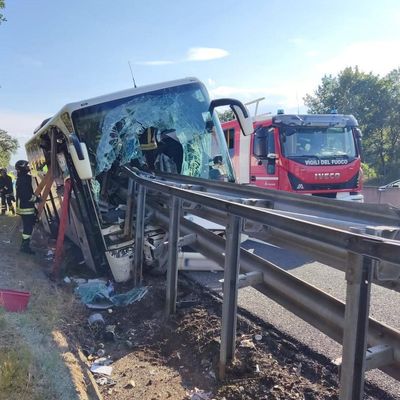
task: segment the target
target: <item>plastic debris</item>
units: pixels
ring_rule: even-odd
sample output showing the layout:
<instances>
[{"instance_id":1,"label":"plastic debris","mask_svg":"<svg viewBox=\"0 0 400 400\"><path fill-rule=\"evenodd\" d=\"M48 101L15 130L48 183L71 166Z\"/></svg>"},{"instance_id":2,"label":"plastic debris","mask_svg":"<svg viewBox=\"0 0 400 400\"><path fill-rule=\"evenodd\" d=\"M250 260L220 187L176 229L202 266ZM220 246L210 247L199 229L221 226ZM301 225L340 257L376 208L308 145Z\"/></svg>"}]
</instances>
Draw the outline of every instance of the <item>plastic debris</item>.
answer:
<instances>
[{"instance_id":1,"label":"plastic debris","mask_svg":"<svg viewBox=\"0 0 400 400\"><path fill-rule=\"evenodd\" d=\"M206 392L203 390L199 389L195 387L195 388L188 393L189 399L192 400L207 400L211 399L212 392Z\"/></svg>"},{"instance_id":2,"label":"plastic debris","mask_svg":"<svg viewBox=\"0 0 400 400\"><path fill-rule=\"evenodd\" d=\"M239 347L245 348L249 348L254 349L255 347L254 343L250 339L246 339L241 341Z\"/></svg>"},{"instance_id":3,"label":"plastic debris","mask_svg":"<svg viewBox=\"0 0 400 400\"><path fill-rule=\"evenodd\" d=\"M75 278L73 277L71 278L73 282L79 285L87 282L87 280L83 278Z\"/></svg>"},{"instance_id":4,"label":"plastic debris","mask_svg":"<svg viewBox=\"0 0 400 400\"><path fill-rule=\"evenodd\" d=\"M257 341L261 341L262 339L262 335L260 334L256 334L254 337L255 340Z\"/></svg>"},{"instance_id":5,"label":"plastic debris","mask_svg":"<svg viewBox=\"0 0 400 400\"><path fill-rule=\"evenodd\" d=\"M95 363L93 363L90 369L93 373L111 376L112 372L112 366L106 365L102 365Z\"/></svg>"},{"instance_id":6,"label":"plastic debris","mask_svg":"<svg viewBox=\"0 0 400 400\"><path fill-rule=\"evenodd\" d=\"M89 316L88 321L89 325L105 325L105 322L101 314L99 313L94 313Z\"/></svg>"},{"instance_id":7,"label":"plastic debris","mask_svg":"<svg viewBox=\"0 0 400 400\"><path fill-rule=\"evenodd\" d=\"M104 356L106 353L104 349L99 349L96 354L100 357L104 357Z\"/></svg>"},{"instance_id":8,"label":"plastic debris","mask_svg":"<svg viewBox=\"0 0 400 400\"><path fill-rule=\"evenodd\" d=\"M71 282L71 280L67 275L63 280L65 283L70 284Z\"/></svg>"},{"instance_id":9,"label":"plastic debris","mask_svg":"<svg viewBox=\"0 0 400 400\"><path fill-rule=\"evenodd\" d=\"M108 385L108 386L112 386L116 385L117 382L113 380L108 377L104 376L97 378L95 382L101 386Z\"/></svg>"},{"instance_id":10,"label":"plastic debris","mask_svg":"<svg viewBox=\"0 0 400 400\"><path fill-rule=\"evenodd\" d=\"M115 331L116 325L107 325L104 334L104 339L108 341L113 341L115 338Z\"/></svg>"},{"instance_id":11,"label":"plastic debris","mask_svg":"<svg viewBox=\"0 0 400 400\"><path fill-rule=\"evenodd\" d=\"M88 282L80 285L75 289L75 293L79 296L82 302L90 308L104 309L108 309L113 306L125 306L141 300L148 291L148 287L134 288L127 292L122 294L111 295L113 289L112 285L107 284L103 281L95 280L89 280Z\"/></svg>"},{"instance_id":12,"label":"plastic debris","mask_svg":"<svg viewBox=\"0 0 400 400\"><path fill-rule=\"evenodd\" d=\"M53 260L55 253L53 250L48 250L48 251L44 258L45 258L45 260L49 261Z\"/></svg>"}]
</instances>

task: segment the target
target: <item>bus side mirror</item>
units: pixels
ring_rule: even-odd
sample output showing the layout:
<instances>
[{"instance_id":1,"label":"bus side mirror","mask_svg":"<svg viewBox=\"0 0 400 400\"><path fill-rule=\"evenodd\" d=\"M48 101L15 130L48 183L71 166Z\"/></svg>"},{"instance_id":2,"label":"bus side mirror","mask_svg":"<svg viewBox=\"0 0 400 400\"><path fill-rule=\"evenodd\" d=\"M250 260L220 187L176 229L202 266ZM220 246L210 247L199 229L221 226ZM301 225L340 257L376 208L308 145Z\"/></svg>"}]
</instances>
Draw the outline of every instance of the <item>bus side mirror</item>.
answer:
<instances>
[{"instance_id":1,"label":"bus side mirror","mask_svg":"<svg viewBox=\"0 0 400 400\"><path fill-rule=\"evenodd\" d=\"M245 136L248 136L254 133L253 122L246 108L246 112L245 113L243 109L245 107L243 104L243 108L242 108L236 105L232 105L231 108L233 111L239 123L240 127L242 131Z\"/></svg>"},{"instance_id":2,"label":"bus side mirror","mask_svg":"<svg viewBox=\"0 0 400 400\"><path fill-rule=\"evenodd\" d=\"M71 135L72 140L72 144L68 144L68 150L71 156L72 161L80 179L85 180L92 179L93 175L91 167L87 148L85 142L80 142L76 135Z\"/></svg>"},{"instance_id":3,"label":"bus side mirror","mask_svg":"<svg viewBox=\"0 0 400 400\"><path fill-rule=\"evenodd\" d=\"M242 131L245 136L249 136L254 132L253 123L252 119L246 107L239 101L235 99L227 98L223 98L221 99L215 99L210 102L209 111L212 116L215 107L225 106L229 106L233 111Z\"/></svg>"}]
</instances>

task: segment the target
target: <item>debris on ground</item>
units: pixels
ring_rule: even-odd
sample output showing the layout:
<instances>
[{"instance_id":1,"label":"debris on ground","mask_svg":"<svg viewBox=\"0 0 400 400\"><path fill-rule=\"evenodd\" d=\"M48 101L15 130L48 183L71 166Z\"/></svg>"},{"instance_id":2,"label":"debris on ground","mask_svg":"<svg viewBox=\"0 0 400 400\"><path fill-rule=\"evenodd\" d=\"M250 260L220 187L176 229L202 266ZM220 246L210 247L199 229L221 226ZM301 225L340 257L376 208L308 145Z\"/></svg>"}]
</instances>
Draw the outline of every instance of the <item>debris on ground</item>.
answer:
<instances>
[{"instance_id":1,"label":"debris on ground","mask_svg":"<svg viewBox=\"0 0 400 400\"><path fill-rule=\"evenodd\" d=\"M76 287L75 292L80 298L83 303L89 308L100 309L107 309L113 306L125 306L141 300L148 291L148 287L140 287L131 289L125 293L113 294L114 290L112 282L107 283L98 279L93 280L88 280L87 282L80 284Z\"/></svg>"},{"instance_id":2,"label":"debris on ground","mask_svg":"<svg viewBox=\"0 0 400 400\"><path fill-rule=\"evenodd\" d=\"M88 360L96 380L102 379L98 382L100 392L105 400L148 400L161 398L177 400L236 400L273 399L338 400L338 368L327 359L263 322L253 322L248 318L238 317L235 360L227 365L225 381L218 380L222 305L220 300L189 281L183 279L178 282L178 304L183 300L185 306L177 309L177 313L169 318L165 314L165 277L144 276L148 290L144 301L133 303L122 308L115 308L111 314L105 310L100 312L104 323L99 334L80 323L76 324L76 331L71 334L79 339L82 347L91 347ZM378 389L367 385L366 399L388 400L392 398ZM97 365L113 367L110 375L99 375ZM123 291L126 286L115 285L117 289Z\"/></svg>"}]
</instances>

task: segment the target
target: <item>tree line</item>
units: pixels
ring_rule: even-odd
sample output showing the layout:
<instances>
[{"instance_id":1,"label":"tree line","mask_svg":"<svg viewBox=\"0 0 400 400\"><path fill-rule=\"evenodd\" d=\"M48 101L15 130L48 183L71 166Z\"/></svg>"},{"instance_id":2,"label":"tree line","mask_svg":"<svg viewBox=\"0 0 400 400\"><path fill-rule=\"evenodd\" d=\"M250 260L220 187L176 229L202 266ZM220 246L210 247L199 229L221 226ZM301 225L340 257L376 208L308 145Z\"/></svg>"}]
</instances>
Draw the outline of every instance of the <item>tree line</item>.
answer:
<instances>
[{"instance_id":1,"label":"tree line","mask_svg":"<svg viewBox=\"0 0 400 400\"><path fill-rule=\"evenodd\" d=\"M358 121L363 134L363 157L365 177L377 183L383 183L400 178L400 68L394 70L383 76L363 72L356 68L347 67L336 76L326 75L322 78L321 83L312 95L306 95L304 101L310 113L330 113L333 109L342 114L353 114Z\"/></svg>"},{"instance_id":2,"label":"tree line","mask_svg":"<svg viewBox=\"0 0 400 400\"><path fill-rule=\"evenodd\" d=\"M330 113L334 110L341 114L353 114L357 119L363 134L363 162L364 178L372 183L385 183L400 178L400 68L393 70L384 76L361 72L358 67L347 67L336 76L325 75L322 79L320 84L313 94L307 94L303 100L308 109L308 113L319 114L325 114ZM219 114L220 120L224 122L234 119L234 114L230 109Z\"/></svg>"}]
</instances>

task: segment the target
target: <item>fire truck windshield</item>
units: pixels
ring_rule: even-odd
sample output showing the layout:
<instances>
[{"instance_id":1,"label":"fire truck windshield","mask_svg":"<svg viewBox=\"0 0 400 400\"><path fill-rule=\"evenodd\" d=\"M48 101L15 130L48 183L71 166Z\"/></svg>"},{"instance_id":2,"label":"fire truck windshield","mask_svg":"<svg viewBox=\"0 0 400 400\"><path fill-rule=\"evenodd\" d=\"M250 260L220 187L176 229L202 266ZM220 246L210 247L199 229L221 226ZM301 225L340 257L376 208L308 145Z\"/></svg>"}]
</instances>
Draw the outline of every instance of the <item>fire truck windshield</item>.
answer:
<instances>
[{"instance_id":1,"label":"fire truck windshield","mask_svg":"<svg viewBox=\"0 0 400 400\"><path fill-rule=\"evenodd\" d=\"M287 157L312 157L325 158L344 157L353 158L357 156L355 143L351 127L336 128L338 127L326 128L320 128L316 127L308 128L291 128L281 128L280 134L283 155Z\"/></svg>"}]
</instances>

